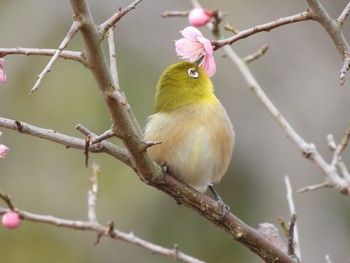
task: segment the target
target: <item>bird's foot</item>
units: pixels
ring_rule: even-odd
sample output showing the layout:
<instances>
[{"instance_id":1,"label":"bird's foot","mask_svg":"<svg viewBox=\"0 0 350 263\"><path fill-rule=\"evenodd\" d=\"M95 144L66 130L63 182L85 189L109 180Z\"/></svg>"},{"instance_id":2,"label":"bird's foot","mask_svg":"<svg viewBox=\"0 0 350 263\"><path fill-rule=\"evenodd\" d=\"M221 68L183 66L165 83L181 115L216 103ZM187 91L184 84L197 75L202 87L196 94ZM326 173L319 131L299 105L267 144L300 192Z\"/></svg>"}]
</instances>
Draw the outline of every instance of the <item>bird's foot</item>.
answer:
<instances>
[{"instance_id":1,"label":"bird's foot","mask_svg":"<svg viewBox=\"0 0 350 263\"><path fill-rule=\"evenodd\" d=\"M230 212L230 207L224 203L222 199L215 189L214 189L213 185L209 185L209 188L215 199L220 209L220 213L221 219L227 214Z\"/></svg>"}]
</instances>

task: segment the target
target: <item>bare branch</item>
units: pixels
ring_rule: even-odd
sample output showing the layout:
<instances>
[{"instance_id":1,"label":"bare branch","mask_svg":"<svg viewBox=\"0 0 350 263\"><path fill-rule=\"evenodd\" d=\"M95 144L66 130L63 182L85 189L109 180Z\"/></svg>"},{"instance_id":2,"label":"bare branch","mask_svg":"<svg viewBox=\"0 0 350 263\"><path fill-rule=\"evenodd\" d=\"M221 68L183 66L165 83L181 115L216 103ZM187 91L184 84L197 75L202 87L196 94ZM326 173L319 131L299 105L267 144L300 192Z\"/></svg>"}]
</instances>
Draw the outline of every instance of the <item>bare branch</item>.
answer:
<instances>
[{"instance_id":1,"label":"bare branch","mask_svg":"<svg viewBox=\"0 0 350 263\"><path fill-rule=\"evenodd\" d=\"M291 221L289 225L288 242L288 254L292 256L293 258L297 257L298 258L298 262L300 262L301 259L296 255L296 250L295 252L296 247L295 236L296 232L295 229L296 225L296 221L297 217L295 213L293 215L292 213Z\"/></svg>"},{"instance_id":2,"label":"bare branch","mask_svg":"<svg viewBox=\"0 0 350 263\"><path fill-rule=\"evenodd\" d=\"M287 193L286 195L291 215L291 221L289 226L288 241L288 254L294 256L298 259L298 263L302 261L301 254L301 248L300 244L298 231L296 223L296 211L293 198L292 191L291 182L290 184L289 175L285 176L285 182Z\"/></svg>"},{"instance_id":3,"label":"bare branch","mask_svg":"<svg viewBox=\"0 0 350 263\"><path fill-rule=\"evenodd\" d=\"M91 188L88 192L88 219L90 223L96 223L97 221L96 208L96 204L98 197L99 190L98 183L99 177L101 172L100 169L99 165L98 165L94 162L92 165L92 172L93 174L90 180L91 182Z\"/></svg>"},{"instance_id":4,"label":"bare branch","mask_svg":"<svg viewBox=\"0 0 350 263\"><path fill-rule=\"evenodd\" d=\"M189 15L189 11L165 11L160 15L164 18L169 17L187 17Z\"/></svg>"},{"instance_id":5,"label":"bare branch","mask_svg":"<svg viewBox=\"0 0 350 263\"><path fill-rule=\"evenodd\" d=\"M136 8L136 6L143 0L136 0L125 8L123 9L121 9L111 17L100 25L99 28L99 30L103 36L104 35L108 32L108 30L111 28L115 26L115 25L121 18L132 10Z\"/></svg>"},{"instance_id":6,"label":"bare branch","mask_svg":"<svg viewBox=\"0 0 350 263\"><path fill-rule=\"evenodd\" d=\"M350 47L344 36L340 25L337 20L333 20L318 0L307 0L312 17L322 25L322 26L327 32L333 41L335 45L342 57L344 62L340 73L340 85L344 85L345 81L345 73L349 70L350 62ZM345 15L345 14L349 12L346 8L342 14L341 20Z\"/></svg>"},{"instance_id":7,"label":"bare branch","mask_svg":"<svg viewBox=\"0 0 350 263\"><path fill-rule=\"evenodd\" d=\"M71 27L66 36L53 56L47 65L44 69L40 74L33 88L31 89L30 94L33 94L38 88L44 76L48 73L49 73L53 65L59 56L61 52L65 49L69 42L73 37L79 30L82 24L78 21L74 21Z\"/></svg>"},{"instance_id":8,"label":"bare branch","mask_svg":"<svg viewBox=\"0 0 350 263\"><path fill-rule=\"evenodd\" d=\"M339 23L340 27L343 26L344 23L348 16L350 12L350 2L349 2L343 11L338 18L337 21Z\"/></svg>"},{"instance_id":9,"label":"bare branch","mask_svg":"<svg viewBox=\"0 0 350 263\"><path fill-rule=\"evenodd\" d=\"M51 129L45 129L28 124L24 122L17 121L0 117L0 127L6 128L12 130L18 131L18 132L40 138L54 142L63 145L67 148L72 148L81 150L85 150L85 140L75 137L59 133ZM129 154L127 150L120 148L109 142L106 141L99 144L96 144L88 148L91 153L99 153L103 152L108 154L116 158L129 166L133 167L133 163ZM93 138L98 136L94 135Z\"/></svg>"},{"instance_id":10,"label":"bare branch","mask_svg":"<svg viewBox=\"0 0 350 263\"><path fill-rule=\"evenodd\" d=\"M265 45L260 48L260 49L253 53L247 56L243 59L246 63L250 63L258 59L262 56L268 51L269 47L268 45Z\"/></svg>"},{"instance_id":11,"label":"bare branch","mask_svg":"<svg viewBox=\"0 0 350 263\"><path fill-rule=\"evenodd\" d=\"M259 25L249 29L243 30L242 30L235 35L229 38L223 39L216 41L211 41L214 46L214 50L216 50L224 46L233 44L235 42L241 39L243 39L254 34L265 31L269 31L275 28L288 24L313 19L313 18L308 11L307 11L294 15L278 19L278 20Z\"/></svg>"},{"instance_id":12,"label":"bare branch","mask_svg":"<svg viewBox=\"0 0 350 263\"><path fill-rule=\"evenodd\" d=\"M310 186L308 186L298 190L299 193L303 193L305 192L312 191L324 188L331 188L332 186L329 182L325 181L326 182L322 182L322 183Z\"/></svg>"},{"instance_id":13,"label":"bare branch","mask_svg":"<svg viewBox=\"0 0 350 263\"><path fill-rule=\"evenodd\" d=\"M192 263L204 263L204 262L190 256L174 249L165 248L135 236L133 233L125 233L114 228L110 234L110 226L104 226L96 222L82 221L71 220L55 217L48 215L40 215L17 209L16 212L18 212L21 217L21 220L25 220L39 223L43 223L60 227L78 230L86 231L86 230L94 232L101 236L108 236L113 239L120 240L140 247L149 251L154 254L164 255L165 256L176 259L183 262ZM0 207L0 215L4 214L11 210L5 209Z\"/></svg>"},{"instance_id":14,"label":"bare branch","mask_svg":"<svg viewBox=\"0 0 350 263\"><path fill-rule=\"evenodd\" d=\"M110 58L110 68L113 80L114 80L114 85L115 85L117 90L121 89L120 88L118 74L117 65L116 54L114 36L114 27L111 27L108 31L107 37L108 41L109 52Z\"/></svg>"},{"instance_id":15,"label":"bare branch","mask_svg":"<svg viewBox=\"0 0 350 263\"><path fill-rule=\"evenodd\" d=\"M108 42L110 57L110 67L111 73L116 89L115 95L117 96L117 99L122 106L125 106L130 118L139 136L142 136L143 132L133 113L132 112L130 105L128 104L126 100L125 95L120 89L118 74L117 66L116 53L114 37L114 27L113 27L109 29L108 34Z\"/></svg>"},{"instance_id":16,"label":"bare branch","mask_svg":"<svg viewBox=\"0 0 350 263\"><path fill-rule=\"evenodd\" d=\"M0 57L4 57L8 55L16 55L35 56L52 56L57 53L57 49L52 49L30 48L26 48L18 47L16 48L0 48ZM83 64L84 66L88 66L87 65L83 56L83 53L76 51L72 51L62 50L60 54L59 52L59 57L62 58L79 62Z\"/></svg>"},{"instance_id":17,"label":"bare branch","mask_svg":"<svg viewBox=\"0 0 350 263\"><path fill-rule=\"evenodd\" d=\"M338 161L340 156L345 149L349 141L350 137L350 126L349 126L345 133L345 134L339 145L338 144L334 150L334 153L333 158L331 164L331 165L335 166L336 165ZM334 136L328 136L328 137L329 140L333 140L333 144L331 145L335 144L333 137ZM332 141L331 142L332 144Z\"/></svg>"},{"instance_id":18,"label":"bare branch","mask_svg":"<svg viewBox=\"0 0 350 263\"><path fill-rule=\"evenodd\" d=\"M14 205L12 204L11 197L8 195L0 191L0 198L4 200L4 201L10 209L11 211L15 211L16 210Z\"/></svg>"}]
</instances>

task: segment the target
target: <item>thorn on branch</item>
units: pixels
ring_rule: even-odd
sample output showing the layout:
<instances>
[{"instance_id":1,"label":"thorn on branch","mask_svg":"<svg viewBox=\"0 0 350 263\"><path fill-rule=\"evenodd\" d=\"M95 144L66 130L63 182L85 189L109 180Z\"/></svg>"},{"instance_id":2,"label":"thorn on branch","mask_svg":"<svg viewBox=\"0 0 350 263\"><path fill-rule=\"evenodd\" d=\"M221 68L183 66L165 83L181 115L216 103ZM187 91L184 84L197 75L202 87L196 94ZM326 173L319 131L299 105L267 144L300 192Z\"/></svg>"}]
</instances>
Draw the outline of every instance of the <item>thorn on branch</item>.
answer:
<instances>
[{"instance_id":1,"label":"thorn on branch","mask_svg":"<svg viewBox=\"0 0 350 263\"><path fill-rule=\"evenodd\" d=\"M141 152L143 152L147 150L148 148L162 143L161 141L144 141L143 144L143 148L142 146Z\"/></svg>"}]
</instances>

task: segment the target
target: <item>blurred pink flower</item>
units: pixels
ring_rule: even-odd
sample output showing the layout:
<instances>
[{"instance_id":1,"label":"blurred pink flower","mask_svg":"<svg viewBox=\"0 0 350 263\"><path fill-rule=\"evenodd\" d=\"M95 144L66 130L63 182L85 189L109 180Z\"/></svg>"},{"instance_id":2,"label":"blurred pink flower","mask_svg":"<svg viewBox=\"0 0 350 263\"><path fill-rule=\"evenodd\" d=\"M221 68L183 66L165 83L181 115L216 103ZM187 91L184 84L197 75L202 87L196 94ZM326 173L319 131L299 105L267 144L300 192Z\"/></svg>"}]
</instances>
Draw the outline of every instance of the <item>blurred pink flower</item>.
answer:
<instances>
[{"instance_id":1,"label":"blurred pink flower","mask_svg":"<svg viewBox=\"0 0 350 263\"><path fill-rule=\"evenodd\" d=\"M214 13L212 11L199 8L193 8L189 14L188 18L189 22L192 26L201 27L206 25L210 20Z\"/></svg>"},{"instance_id":2,"label":"blurred pink flower","mask_svg":"<svg viewBox=\"0 0 350 263\"><path fill-rule=\"evenodd\" d=\"M2 223L4 226L5 227L9 229L14 229L19 227L21 222L21 220L19 214L13 211L11 211L6 213L5 213L2 218Z\"/></svg>"},{"instance_id":3,"label":"blurred pink flower","mask_svg":"<svg viewBox=\"0 0 350 263\"><path fill-rule=\"evenodd\" d=\"M4 158L6 154L9 150L10 149L6 146L0 143L0 158ZM1 137L2 133L0 130L0 135Z\"/></svg>"},{"instance_id":4,"label":"blurred pink flower","mask_svg":"<svg viewBox=\"0 0 350 263\"><path fill-rule=\"evenodd\" d=\"M9 150L10 149L6 146L2 144L0 144L0 158L4 158L6 154Z\"/></svg>"},{"instance_id":5,"label":"blurred pink flower","mask_svg":"<svg viewBox=\"0 0 350 263\"><path fill-rule=\"evenodd\" d=\"M210 78L215 74L216 70L216 66L213 55L213 48L210 40L206 39L199 30L191 26L188 26L181 32L184 38L180 39L175 42L176 51L178 56L185 60L192 62L197 62L202 56L203 58L199 65L203 67Z\"/></svg>"},{"instance_id":6,"label":"blurred pink flower","mask_svg":"<svg viewBox=\"0 0 350 263\"><path fill-rule=\"evenodd\" d=\"M6 76L3 70L3 66L4 60L3 58L0 58L0 84L3 83L7 82L6 81Z\"/></svg>"}]
</instances>

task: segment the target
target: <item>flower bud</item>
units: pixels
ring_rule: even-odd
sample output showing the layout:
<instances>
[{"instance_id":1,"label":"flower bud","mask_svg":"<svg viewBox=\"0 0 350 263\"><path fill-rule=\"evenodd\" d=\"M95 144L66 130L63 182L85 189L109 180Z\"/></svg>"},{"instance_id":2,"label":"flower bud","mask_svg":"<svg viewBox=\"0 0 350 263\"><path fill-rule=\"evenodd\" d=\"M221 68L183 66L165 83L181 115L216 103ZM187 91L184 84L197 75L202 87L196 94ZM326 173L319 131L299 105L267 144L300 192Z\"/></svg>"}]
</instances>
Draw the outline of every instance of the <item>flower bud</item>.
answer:
<instances>
[{"instance_id":1,"label":"flower bud","mask_svg":"<svg viewBox=\"0 0 350 263\"><path fill-rule=\"evenodd\" d=\"M21 222L19 214L15 212L11 211L4 214L2 218L2 224L3 224L5 228L12 229L18 228L19 227Z\"/></svg>"},{"instance_id":2,"label":"flower bud","mask_svg":"<svg viewBox=\"0 0 350 263\"><path fill-rule=\"evenodd\" d=\"M199 8L196 8L192 9L188 16L189 22L192 26L201 27L206 25L209 21L213 15L213 11L201 9Z\"/></svg>"}]
</instances>

